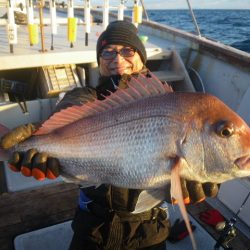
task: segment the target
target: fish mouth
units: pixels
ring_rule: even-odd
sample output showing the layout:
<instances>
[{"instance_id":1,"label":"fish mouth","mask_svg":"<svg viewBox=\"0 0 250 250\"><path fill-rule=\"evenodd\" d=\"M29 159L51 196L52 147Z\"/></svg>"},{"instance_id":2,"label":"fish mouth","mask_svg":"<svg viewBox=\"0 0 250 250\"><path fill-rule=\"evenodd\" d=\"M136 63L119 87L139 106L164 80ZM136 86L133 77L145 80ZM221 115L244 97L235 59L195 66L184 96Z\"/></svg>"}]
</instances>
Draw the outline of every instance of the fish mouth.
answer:
<instances>
[{"instance_id":1,"label":"fish mouth","mask_svg":"<svg viewBox=\"0 0 250 250\"><path fill-rule=\"evenodd\" d=\"M243 156L235 160L235 164L240 168L238 169L245 170L250 170L250 155L246 155L248 156Z\"/></svg>"}]
</instances>

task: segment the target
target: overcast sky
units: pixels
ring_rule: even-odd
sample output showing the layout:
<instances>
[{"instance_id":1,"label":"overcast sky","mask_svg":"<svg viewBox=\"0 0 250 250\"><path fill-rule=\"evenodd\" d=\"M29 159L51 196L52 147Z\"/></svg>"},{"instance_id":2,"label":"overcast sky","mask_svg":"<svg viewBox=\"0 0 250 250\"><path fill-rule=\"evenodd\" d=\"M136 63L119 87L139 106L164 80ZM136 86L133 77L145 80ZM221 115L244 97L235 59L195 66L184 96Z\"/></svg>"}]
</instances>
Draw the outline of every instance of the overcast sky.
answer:
<instances>
[{"instance_id":1,"label":"overcast sky","mask_svg":"<svg viewBox=\"0 0 250 250\"><path fill-rule=\"evenodd\" d=\"M189 0L189 1L194 9L198 8L205 9L250 9L250 0ZM147 9L181 9L188 8L187 1L185 0L144 0L145 5ZM91 5L100 4L100 5L104 2L99 0L91 0ZM118 0L110 0L110 5L118 5L120 1ZM126 5L130 6L134 3L133 2L132 0L124 0L128 3Z\"/></svg>"}]
</instances>

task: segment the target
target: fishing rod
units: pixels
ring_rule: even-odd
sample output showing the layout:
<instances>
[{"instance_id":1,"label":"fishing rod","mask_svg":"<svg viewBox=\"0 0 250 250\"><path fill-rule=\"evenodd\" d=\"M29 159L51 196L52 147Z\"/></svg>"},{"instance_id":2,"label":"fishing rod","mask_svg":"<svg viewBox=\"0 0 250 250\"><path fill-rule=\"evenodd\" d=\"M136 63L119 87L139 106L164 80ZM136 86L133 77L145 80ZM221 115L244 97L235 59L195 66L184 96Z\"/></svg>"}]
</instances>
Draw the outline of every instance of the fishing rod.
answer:
<instances>
[{"instance_id":1,"label":"fishing rod","mask_svg":"<svg viewBox=\"0 0 250 250\"><path fill-rule=\"evenodd\" d=\"M103 27L103 30L106 30L107 25L108 27L109 21L109 0L104 0L103 11L103 25L102 23Z\"/></svg>"},{"instance_id":2,"label":"fishing rod","mask_svg":"<svg viewBox=\"0 0 250 250\"><path fill-rule=\"evenodd\" d=\"M187 0L187 2L192 18L193 22L195 26L196 30L198 36L201 37L201 35L200 30L198 25L193 11L189 0Z\"/></svg>"},{"instance_id":3,"label":"fishing rod","mask_svg":"<svg viewBox=\"0 0 250 250\"><path fill-rule=\"evenodd\" d=\"M225 249L230 249L232 250L232 248L228 246L228 243L236 236L236 232L234 226L237 220L237 218L239 214L243 208L247 201L250 196L250 191L248 194L241 205L241 206L239 209L232 218L228 221L226 221L223 229L219 238L214 246L214 250L218 250L222 245L224 248Z\"/></svg>"},{"instance_id":4,"label":"fishing rod","mask_svg":"<svg viewBox=\"0 0 250 250\"><path fill-rule=\"evenodd\" d=\"M45 48L44 33L43 15L44 0L40 0L39 3L39 13L40 25L41 41L41 52L46 52L47 50Z\"/></svg>"},{"instance_id":5,"label":"fishing rod","mask_svg":"<svg viewBox=\"0 0 250 250\"><path fill-rule=\"evenodd\" d=\"M118 8L118 20L124 20L124 8L125 10L124 0L121 0L119 5Z\"/></svg>"},{"instance_id":6,"label":"fishing rod","mask_svg":"<svg viewBox=\"0 0 250 250\"><path fill-rule=\"evenodd\" d=\"M84 12L85 24L85 46L88 46L88 35L90 32L91 21L90 8L90 0L85 0Z\"/></svg>"},{"instance_id":7,"label":"fishing rod","mask_svg":"<svg viewBox=\"0 0 250 250\"><path fill-rule=\"evenodd\" d=\"M57 33L57 29L56 14L56 5L55 0L50 0L49 5L50 3L50 11L51 27L51 50L54 50L54 46L53 41L54 35L58 34Z\"/></svg>"},{"instance_id":8,"label":"fishing rod","mask_svg":"<svg viewBox=\"0 0 250 250\"><path fill-rule=\"evenodd\" d=\"M146 20L149 21L149 19L146 8L145 7L144 0L140 0L143 10L145 17L146 15Z\"/></svg>"},{"instance_id":9,"label":"fishing rod","mask_svg":"<svg viewBox=\"0 0 250 250\"><path fill-rule=\"evenodd\" d=\"M10 47L10 53L14 53L14 44L17 44L17 25L15 23L14 10L13 6L13 2L14 1L10 0L8 2L8 11L7 9L8 17L8 22L7 27L8 39Z\"/></svg>"}]
</instances>

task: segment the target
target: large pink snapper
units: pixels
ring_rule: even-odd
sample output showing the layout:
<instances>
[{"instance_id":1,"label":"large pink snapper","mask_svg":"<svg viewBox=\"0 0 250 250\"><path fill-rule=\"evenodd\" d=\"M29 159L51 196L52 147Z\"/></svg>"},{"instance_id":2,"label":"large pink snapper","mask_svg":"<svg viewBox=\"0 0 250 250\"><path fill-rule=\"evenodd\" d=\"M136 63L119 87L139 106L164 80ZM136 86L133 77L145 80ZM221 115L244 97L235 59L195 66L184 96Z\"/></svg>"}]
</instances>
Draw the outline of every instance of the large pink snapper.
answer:
<instances>
[{"instance_id":1,"label":"large pink snapper","mask_svg":"<svg viewBox=\"0 0 250 250\"><path fill-rule=\"evenodd\" d=\"M154 77L150 78L141 75L137 78L132 78L127 89L120 89L102 101L97 101L79 106L73 106L53 115L37 132L34 136L16 146L14 150L23 151L34 148L41 152L46 152L51 156L58 158L62 167L61 173L66 179L80 182L85 185L98 185L104 183L126 188L146 189L156 200L161 198L153 191L162 190L172 177L173 196L181 203L180 185L174 185L179 182L179 176L201 182L223 182L231 179L250 175L250 130L247 124L233 111L215 97L207 94L172 92Z\"/></svg>"},{"instance_id":2,"label":"large pink snapper","mask_svg":"<svg viewBox=\"0 0 250 250\"><path fill-rule=\"evenodd\" d=\"M97 101L80 106L74 106L55 114L43 124L42 128L31 138L16 146L15 150L23 151L33 147L59 159L62 166L62 175L94 185L105 183L127 188L149 189L163 187L170 179L171 172L177 159L181 160L180 167L180 175L184 178L201 182L222 182L238 177L244 177L250 175L250 130L247 124L234 112L214 96L206 94L173 92L154 78L148 78L141 75L137 78L132 78L128 90L120 89L103 101Z\"/></svg>"}]
</instances>

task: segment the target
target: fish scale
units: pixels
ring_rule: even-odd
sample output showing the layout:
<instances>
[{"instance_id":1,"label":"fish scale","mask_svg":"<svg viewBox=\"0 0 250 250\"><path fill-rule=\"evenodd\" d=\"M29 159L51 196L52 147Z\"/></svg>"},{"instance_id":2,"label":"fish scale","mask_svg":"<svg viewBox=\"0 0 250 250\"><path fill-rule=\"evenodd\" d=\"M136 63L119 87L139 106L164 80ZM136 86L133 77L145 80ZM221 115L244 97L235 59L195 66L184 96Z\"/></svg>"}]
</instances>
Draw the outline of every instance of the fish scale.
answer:
<instances>
[{"instance_id":1,"label":"fish scale","mask_svg":"<svg viewBox=\"0 0 250 250\"><path fill-rule=\"evenodd\" d=\"M51 156L59 158L62 166L71 166L70 168L66 167L62 169L66 174L79 175L89 173L89 181L95 183L96 179L102 182L112 181L115 184L125 187L129 185L134 188L142 188L149 186L149 182L143 185L140 181L149 179L152 175L152 168L158 163L162 153L163 144L165 140L162 133L155 133L156 130L164 130L166 122L166 118L162 117L147 118L131 121L103 129L85 133L84 130L82 135L78 132L78 138L61 139L60 130L55 135L34 137L34 143L28 142L23 144L18 150L27 150L31 145L41 152L48 152ZM97 175L100 171L100 166L103 173L108 173L107 176L116 176L116 179L108 178L104 175L104 179L100 179ZM78 159L74 164L72 164L73 159ZM35 145L38 139L39 145ZM167 173L170 174L170 168ZM164 146L167 146L166 141ZM42 137L44 137L44 143ZM75 150L69 150L73 148Z\"/></svg>"}]
</instances>

